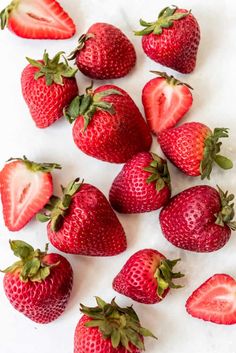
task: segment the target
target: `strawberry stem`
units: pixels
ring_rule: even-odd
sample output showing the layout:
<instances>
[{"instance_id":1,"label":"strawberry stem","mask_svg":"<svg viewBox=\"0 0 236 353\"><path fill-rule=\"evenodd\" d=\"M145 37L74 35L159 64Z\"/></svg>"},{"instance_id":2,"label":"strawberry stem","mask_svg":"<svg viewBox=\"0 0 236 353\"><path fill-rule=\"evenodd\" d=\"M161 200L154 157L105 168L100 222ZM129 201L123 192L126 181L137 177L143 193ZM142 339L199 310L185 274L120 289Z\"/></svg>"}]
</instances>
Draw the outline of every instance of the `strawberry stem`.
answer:
<instances>
[{"instance_id":1,"label":"strawberry stem","mask_svg":"<svg viewBox=\"0 0 236 353\"><path fill-rule=\"evenodd\" d=\"M87 307L82 304L80 310L83 314L87 315L91 320L86 322L85 325L87 327L97 327L101 333L104 339L111 339L112 347L115 349L119 347L125 347L126 351L131 351L130 344L136 347L140 350L144 350L143 337L148 337L156 338L149 330L142 327L138 317L132 306L124 308L120 307L116 304L115 299L112 300L110 304L107 303L100 298L96 297L97 307Z\"/></svg>"},{"instance_id":2,"label":"strawberry stem","mask_svg":"<svg viewBox=\"0 0 236 353\"><path fill-rule=\"evenodd\" d=\"M149 165L148 167L143 168L143 170L151 174L147 179L146 181L148 184L154 182L156 183L156 190L161 191L167 184L170 188L170 176L166 160L164 160L157 155L153 153L151 153L153 159Z\"/></svg>"},{"instance_id":3,"label":"strawberry stem","mask_svg":"<svg viewBox=\"0 0 236 353\"><path fill-rule=\"evenodd\" d=\"M69 66L68 62L64 55L63 51L58 52L52 59L50 59L48 54L45 49L42 61L35 60L30 58L26 57L27 60L30 64L38 69L34 76L35 80L39 79L41 77L45 76L46 84L48 86L52 85L54 83L59 85L63 85L64 84L63 79L63 77L70 78L74 77L78 69L75 69ZM60 62L61 56L63 57L64 61L65 62Z\"/></svg>"},{"instance_id":4,"label":"strawberry stem","mask_svg":"<svg viewBox=\"0 0 236 353\"><path fill-rule=\"evenodd\" d=\"M134 35L140 36L147 35L152 33L158 35L162 34L163 30L163 28L168 28L174 25L174 21L180 20L187 16L191 13L191 11L185 12L175 12L178 8L175 6L171 6L173 7L165 7L159 14L158 18L156 22L147 22L141 19L140 20L140 26L145 27L143 30L139 31L134 31Z\"/></svg>"},{"instance_id":5,"label":"strawberry stem","mask_svg":"<svg viewBox=\"0 0 236 353\"><path fill-rule=\"evenodd\" d=\"M172 272L173 268L181 259L171 260L166 259L162 259L154 275L154 276L157 280L157 294L161 299L163 294L167 288L182 288L182 286L180 285L175 285L171 279L180 278L184 276L185 275L179 272L177 273Z\"/></svg>"},{"instance_id":6,"label":"strawberry stem","mask_svg":"<svg viewBox=\"0 0 236 353\"><path fill-rule=\"evenodd\" d=\"M21 281L26 282L30 281L35 282L40 282L46 279L50 274L50 269L58 265L59 263L48 265L44 262L44 258L47 254L48 249L48 245L47 243L43 252L38 249L34 250L32 246L25 242L20 240L11 240L9 241L11 249L14 253L14 255L20 258L20 261L15 262L13 265L0 272L8 273L12 273L19 272L19 277Z\"/></svg>"},{"instance_id":7,"label":"strawberry stem","mask_svg":"<svg viewBox=\"0 0 236 353\"><path fill-rule=\"evenodd\" d=\"M110 89L102 91L98 93L94 93L92 89L92 83L86 90L85 94L75 97L67 108L64 109L64 115L69 122L72 123L76 120L78 116L83 116L84 120L84 132L89 124L93 116L97 110L105 111L111 114L116 113L112 104L103 100L106 97L114 94L118 95L122 95L122 93L115 89Z\"/></svg>"},{"instance_id":8,"label":"strawberry stem","mask_svg":"<svg viewBox=\"0 0 236 353\"><path fill-rule=\"evenodd\" d=\"M21 161L25 164L27 168L33 172L43 172L47 173L52 171L54 169L59 169L63 168L58 164L56 163L38 163L31 161L26 158L26 156L23 156L23 158L11 158L6 161L9 162L17 160L15 161Z\"/></svg>"},{"instance_id":9,"label":"strawberry stem","mask_svg":"<svg viewBox=\"0 0 236 353\"><path fill-rule=\"evenodd\" d=\"M215 215L217 218L215 222L217 224L223 227L225 226L225 224L229 226L232 230L236 230L236 221L232 221L235 215L234 207L234 203L230 203L234 198L234 194L228 194L228 191L224 192L217 184L218 191L220 196L222 209L219 213Z\"/></svg>"},{"instance_id":10,"label":"strawberry stem","mask_svg":"<svg viewBox=\"0 0 236 353\"><path fill-rule=\"evenodd\" d=\"M18 6L19 2L19 0L13 0L9 5L0 12L0 26L2 31L8 24L9 18L11 14L12 11Z\"/></svg>"},{"instance_id":11,"label":"strawberry stem","mask_svg":"<svg viewBox=\"0 0 236 353\"><path fill-rule=\"evenodd\" d=\"M77 53L83 49L85 45L85 42L89 39L94 37L94 34L90 33L85 34L81 35L78 41L78 45L77 45L76 49L71 52L68 57L68 60L72 60L76 58Z\"/></svg>"},{"instance_id":12,"label":"strawberry stem","mask_svg":"<svg viewBox=\"0 0 236 353\"><path fill-rule=\"evenodd\" d=\"M79 182L80 178L76 178L76 179L69 183L65 189L62 185L62 191L63 193L62 198L57 197L53 195L50 199L48 204L44 208L44 210L36 215L36 219L41 222L46 222L51 221L51 227L52 231L57 232L61 228L63 224L64 218L69 208L72 201L73 196L78 192L83 182L83 181Z\"/></svg>"},{"instance_id":13,"label":"strawberry stem","mask_svg":"<svg viewBox=\"0 0 236 353\"><path fill-rule=\"evenodd\" d=\"M173 75L169 76L166 72L154 71L150 71L150 72L155 74L165 79L167 83L173 86L183 85L193 90L193 89L189 84L182 82L174 77Z\"/></svg>"},{"instance_id":14,"label":"strawberry stem","mask_svg":"<svg viewBox=\"0 0 236 353\"><path fill-rule=\"evenodd\" d=\"M210 179L210 176L214 161L220 167L223 169L230 169L234 166L233 165L232 161L225 157L220 155L219 154L222 143L218 141L221 138L228 138L229 136L228 132L229 128L215 128L213 133L212 133L205 139L204 146L203 158L200 164L200 167L201 179L205 178Z\"/></svg>"}]
</instances>

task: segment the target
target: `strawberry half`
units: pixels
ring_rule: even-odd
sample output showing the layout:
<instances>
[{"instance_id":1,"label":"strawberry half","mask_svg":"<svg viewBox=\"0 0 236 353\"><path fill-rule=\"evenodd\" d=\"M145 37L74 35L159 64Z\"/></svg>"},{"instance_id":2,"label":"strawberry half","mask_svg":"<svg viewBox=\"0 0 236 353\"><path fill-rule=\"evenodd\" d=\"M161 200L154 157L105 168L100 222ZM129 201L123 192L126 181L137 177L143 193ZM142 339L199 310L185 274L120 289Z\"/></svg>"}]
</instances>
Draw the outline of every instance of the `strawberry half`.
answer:
<instances>
[{"instance_id":1,"label":"strawberry half","mask_svg":"<svg viewBox=\"0 0 236 353\"><path fill-rule=\"evenodd\" d=\"M2 170L0 175L1 193L1 197L3 209L3 214L6 227L11 231L17 231L23 228L32 218L38 211L42 209L49 200L52 195L53 190L52 177L50 172L55 168L60 169L60 165L56 164L50 164L48 163L40 164L30 161L25 157L22 159L18 158L9 160Z\"/></svg>"},{"instance_id":2,"label":"strawberry half","mask_svg":"<svg viewBox=\"0 0 236 353\"><path fill-rule=\"evenodd\" d=\"M200 319L218 324L231 325L236 323L236 281L230 276L226 274L215 274L201 285L200 287L196 289L188 299L186 303L186 309L189 314L194 317Z\"/></svg>"},{"instance_id":3,"label":"strawberry half","mask_svg":"<svg viewBox=\"0 0 236 353\"><path fill-rule=\"evenodd\" d=\"M39 39L64 39L72 37L76 30L75 24L68 14L63 9L57 1L53 0L13 0L6 8L1 11L0 18L1 29L4 29L6 26L17 35L24 38Z\"/></svg>"},{"instance_id":4,"label":"strawberry half","mask_svg":"<svg viewBox=\"0 0 236 353\"><path fill-rule=\"evenodd\" d=\"M148 124L153 133L157 135L164 130L175 126L183 117L188 111L192 105L193 99L190 89L193 89L189 85L178 80L172 76L168 76L165 72L151 71L160 76L149 81L144 87L142 93L142 100Z\"/></svg>"}]
</instances>

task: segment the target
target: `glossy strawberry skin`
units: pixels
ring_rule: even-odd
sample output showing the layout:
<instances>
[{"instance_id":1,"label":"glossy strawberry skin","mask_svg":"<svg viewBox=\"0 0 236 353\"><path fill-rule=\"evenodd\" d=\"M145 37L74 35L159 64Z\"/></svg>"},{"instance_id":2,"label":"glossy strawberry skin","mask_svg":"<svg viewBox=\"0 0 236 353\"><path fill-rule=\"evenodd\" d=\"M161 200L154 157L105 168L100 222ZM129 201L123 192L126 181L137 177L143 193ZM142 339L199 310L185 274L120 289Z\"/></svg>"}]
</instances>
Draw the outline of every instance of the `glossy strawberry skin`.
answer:
<instances>
[{"instance_id":1,"label":"glossy strawberry skin","mask_svg":"<svg viewBox=\"0 0 236 353\"><path fill-rule=\"evenodd\" d=\"M230 237L231 231L227 225L222 226L215 224L216 216L221 210L221 202L219 194L216 189L205 185L188 188L171 199L169 203L163 208L160 214L160 223L164 236L174 245L180 248L187 250L199 252L210 252L215 251L221 248L226 244Z\"/></svg>"},{"instance_id":2,"label":"glossy strawberry skin","mask_svg":"<svg viewBox=\"0 0 236 353\"><path fill-rule=\"evenodd\" d=\"M29 10L29 1L25 0L20 0L15 8L10 15L8 23L8 28L17 35L23 38L38 39L66 39L71 37L75 34L76 28L73 21L56 0L38 0L35 2L30 4L30 13Z\"/></svg>"},{"instance_id":3,"label":"glossy strawberry skin","mask_svg":"<svg viewBox=\"0 0 236 353\"><path fill-rule=\"evenodd\" d=\"M116 255L124 251L127 245L124 231L117 217L105 197L100 190L89 184L82 184L78 192L72 197L72 202L66 215L62 226L57 232L51 231L51 222L49 222L47 230L50 242L59 250L67 253L94 256L111 256Z\"/></svg>"},{"instance_id":4,"label":"glossy strawberry skin","mask_svg":"<svg viewBox=\"0 0 236 353\"><path fill-rule=\"evenodd\" d=\"M53 187L52 175L48 172L33 172L28 170L23 161L17 161L15 160L5 165L0 174L0 184L1 198L3 210L4 221L7 228L11 231L18 231L24 227L47 203L52 195Z\"/></svg>"},{"instance_id":5,"label":"glossy strawberry skin","mask_svg":"<svg viewBox=\"0 0 236 353\"><path fill-rule=\"evenodd\" d=\"M122 77L127 75L134 66L136 61L136 53L133 45L120 29L112 25L104 23L95 23L89 28L87 33L94 35L86 41L83 49L78 52L76 56L76 63L80 71L90 78L103 80L106 79L113 79Z\"/></svg>"},{"instance_id":6,"label":"glossy strawberry skin","mask_svg":"<svg viewBox=\"0 0 236 353\"><path fill-rule=\"evenodd\" d=\"M186 309L189 314L194 317L205 321L209 321L218 324L229 325L236 324L236 314L235 305L236 301L235 297L236 291L236 283L234 279L230 276L226 274L216 274L207 280L199 287L193 292L186 302Z\"/></svg>"},{"instance_id":7,"label":"glossy strawberry skin","mask_svg":"<svg viewBox=\"0 0 236 353\"><path fill-rule=\"evenodd\" d=\"M74 338L74 353L114 353L140 353L141 351L137 348L130 344L129 351L123 347L113 348L110 339L104 339L101 333L97 327L86 327L85 324L91 320L87 315L83 315L76 327Z\"/></svg>"},{"instance_id":8,"label":"glossy strawberry skin","mask_svg":"<svg viewBox=\"0 0 236 353\"><path fill-rule=\"evenodd\" d=\"M196 63L196 59L200 38L200 29L197 21L193 15L189 13L189 15L177 21L173 21L173 25L168 28L163 28L162 34L158 35L151 33L142 37L142 43L143 49L147 56L153 60L163 65L185 74L192 72L194 70ZM176 13L183 13L188 11L186 10L177 8Z\"/></svg>"},{"instance_id":9,"label":"glossy strawberry skin","mask_svg":"<svg viewBox=\"0 0 236 353\"><path fill-rule=\"evenodd\" d=\"M160 264L160 261L166 258L162 254L155 250L151 249L144 249L137 252L129 258L117 276L113 279L113 289L122 294L129 297L134 300L146 304L153 304L161 301L161 298L157 294L157 280L154 276L156 270ZM167 288L162 295L162 299L166 296L169 291L169 288Z\"/></svg>"},{"instance_id":10,"label":"glossy strawberry skin","mask_svg":"<svg viewBox=\"0 0 236 353\"><path fill-rule=\"evenodd\" d=\"M148 125L154 134L157 135L164 130L174 127L184 116L188 111L191 107L193 99L190 88L183 84L179 84L175 85L168 83L166 79L162 77L158 77L147 82L143 89L142 94L142 100Z\"/></svg>"},{"instance_id":11,"label":"glossy strawberry skin","mask_svg":"<svg viewBox=\"0 0 236 353\"><path fill-rule=\"evenodd\" d=\"M22 313L34 322L45 324L57 319L64 311L70 296L73 280L73 272L71 266L67 260L61 255L52 253L45 256L43 260L46 264L54 264L58 263L57 266L51 268L49 276L44 281L38 282L34 282L30 281L26 282L21 281L19 277L19 272L5 274L4 279L4 289L7 297L14 308Z\"/></svg>"},{"instance_id":12,"label":"glossy strawberry skin","mask_svg":"<svg viewBox=\"0 0 236 353\"><path fill-rule=\"evenodd\" d=\"M161 191L156 190L156 182L148 183L146 182L150 174L142 169L149 166L153 159L151 153L147 152L141 152L136 155L125 164L121 171L114 180L109 193L109 199L112 206L116 211L123 213L137 213L153 211L165 205L169 200L171 193L170 187L167 183Z\"/></svg>"},{"instance_id":13,"label":"glossy strawberry skin","mask_svg":"<svg viewBox=\"0 0 236 353\"><path fill-rule=\"evenodd\" d=\"M211 130L205 125L201 123L195 122L186 123L176 127L162 131L158 136L158 141L165 156L178 168L187 175L192 176L200 176L200 165L204 155L204 146L206 138L211 134Z\"/></svg>"},{"instance_id":14,"label":"glossy strawberry skin","mask_svg":"<svg viewBox=\"0 0 236 353\"><path fill-rule=\"evenodd\" d=\"M111 114L108 112L97 110L93 116L86 130L84 132L84 118L80 115L76 120L73 127L73 136L75 144L85 153L91 156L101 160L113 163L124 163L134 155L139 152L149 150L152 142L152 138L149 130L140 112L132 99L125 91L118 87L113 85L105 85L98 88L94 91L94 94L100 92L110 89L114 89L122 93L122 95L109 95L101 100L112 103L116 114Z\"/></svg>"},{"instance_id":15,"label":"glossy strawberry skin","mask_svg":"<svg viewBox=\"0 0 236 353\"><path fill-rule=\"evenodd\" d=\"M77 84L75 78L63 78L63 85L53 83L49 86L46 85L45 77L41 77L35 81L34 75L39 70L29 64L25 68L22 73L21 80L21 84L23 96L27 104L31 114L33 120L38 128L45 128L49 126L63 116L63 110L72 100L78 93L78 89Z\"/></svg>"}]
</instances>

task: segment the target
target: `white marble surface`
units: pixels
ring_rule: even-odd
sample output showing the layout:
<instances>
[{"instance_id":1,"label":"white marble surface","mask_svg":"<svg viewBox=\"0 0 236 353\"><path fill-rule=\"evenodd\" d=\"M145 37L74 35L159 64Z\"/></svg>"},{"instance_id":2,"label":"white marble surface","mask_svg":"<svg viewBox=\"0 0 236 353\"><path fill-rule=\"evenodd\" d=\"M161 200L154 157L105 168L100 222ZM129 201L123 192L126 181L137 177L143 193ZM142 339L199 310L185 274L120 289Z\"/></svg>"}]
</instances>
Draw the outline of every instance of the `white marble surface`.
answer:
<instances>
[{"instance_id":1,"label":"white marble surface","mask_svg":"<svg viewBox=\"0 0 236 353\"><path fill-rule=\"evenodd\" d=\"M235 233L224 248L217 252L208 254L196 254L179 250L166 241L161 233L158 218L158 211L148 214L124 216L119 217L125 228L128 239L128 250L121 255L113 258L93 258L77 256L67 256L73 266L75 277L72 296L66 311L57 321L45 326L35 324L13 309L4 295L2 282L0 286L0 353L37 353L42 352L72 353L74 329L80 317L79 303L94 304L93 296L98 295L108 300L116 295L119 303L131 305L132 300L116 294L111 287L112 280L128 257L136 251L146 247L156 248L170 258L182 257L182 264L178 266L187 276L183 279L184 289L173 290L162 303L150 306L133 303L144 326L148 327L158 336L159 340L146 339L146 351L150 353L236 353L236 343L235 326L220 326L194 319L187 315L184 306L186 299L198 285L215 273L224 272L236 277L236 244ZM63 170L54 173L55 191L59 191L59 186L78 176L97 186L107 195L111 182L122 166L100 162L85 155L77 149L72 140L71 127L63 119L47 129L39 130L34 125L21 95L20 80L21 71L26 64L25 56L40 58L45 47L51 55L60 50L64 50L68 53L75 47L77 38L81 34L94 22L102 21L114 24L122 29L132 40L135 45L138 57L136 68L126 78L112 81L128 91L142 110L140 97L142 88L147 81L153 77L148 70L170 70L162 67L147 58L142 51L140 38L133 37L132 30L139 28L138 21L140 17L149 20L154 20L160 10L171 3L165 0L115 0L65 0L61 2L72 15L78 27L76 37L66 41L32 41L18 38L7 31L0 33L0 67L1 74L0 97L1 102L0 155L0 168L9 157L26 155L31 159L38 161L53 161L63 164ZM236 42L236 3L231 0L218 1L180 0L177 6L190 8L199 21L202 35L196 70L188 76L176 74L177 77L184 80L194 87L194 104L184 121L201 121L213 128L222 126L231 128L231 138L224 143L223 152L235 161L236 153L235 92L236 73L235 66ZM8 245L8 239L22 239L35 245L42 248L47 240L45 224L39 224L33 221L21 231L13 234L6 229L0 214L0 268L4 268L13 261ZM212 173L211 185L217 184L236 193L235 169L227 172L216 170ZM185 176L170 166L174 194L190 186L200 184L200 179ZM81 92L89 84L89 79L78 73L78 82ZM155 141L151 149L156 152L160 151ZM0 6L7 4L9 0L3 0Z\"/></svg>"}]
</instances>

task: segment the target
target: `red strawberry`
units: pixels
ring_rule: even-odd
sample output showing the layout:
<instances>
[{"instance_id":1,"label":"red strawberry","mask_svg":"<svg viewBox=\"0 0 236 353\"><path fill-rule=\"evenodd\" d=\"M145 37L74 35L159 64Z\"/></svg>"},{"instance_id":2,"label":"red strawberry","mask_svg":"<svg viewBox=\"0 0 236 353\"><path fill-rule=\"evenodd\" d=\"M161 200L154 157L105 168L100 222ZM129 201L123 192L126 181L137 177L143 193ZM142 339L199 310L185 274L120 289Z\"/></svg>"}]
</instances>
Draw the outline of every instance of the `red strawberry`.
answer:
<instances>
[{"instance_id":1,"label":"red strawberry","mask_svg":"<svg viewBox=\"0 0 236 353\"><path fill-rule=\"evenodd\" d=\"M214 162L224 169L229 169L233 167L233 163L227 158L219 155L221 144L218 139L228 137L228 129L224 128L215 128L213 133L205 124L195 122L191 122L180 125L181 126L162 131L158 136L158 140L162 150L166 156L176 167L189 176L197 176L201 175L201 179L207 178L210 179L210 175Z\"/></svg>"},{"instance_id":2,"label":"red strawberry","mask_svg":"<svg viewBox=\"0 0 236 353\"><path fill-rule=\"evenodd\" d=\"M193 100L189 85L178 80L171 76L169 76L163 72L151 71L161 76L149 81L144 87L142 93L142 100L148 124L153 133L157 135L164 130L175 126L189 110L192 104Z\"/></svg>"},{"instance_id":3,"label":"red strawberry","mask_svg":"<svg viewBox=\"0 0 236 353\"><path fill-rule=\"evenodd\" d=\"M113 79L122 77L127 75L134 66L136 61L136 53L133 45L123 32L115 26L104 23L95 23L89 28L87 33L82 35L79 39L77 48L70 54L70 59L76 59L76 63L80 71L88 77L96 79Z\"/></svg>"},{"instance_id":4,"label":"red strawberry","mask_svg":"<svg viewBox=\"0 0 236 353\"><path fill-rule=\"evenodd\" d=\"M152 142L152 138L148 128L140 112L132 99L125 91L118 87L113 85L104 85L92 91L91 87L86 90L86 94L75 98L65 112L66 116L71 123L76 119L73 129L73 136L75 144L85 153L98 159L113 163L124 163L134 155L139 152L149 150Z\"/></svg>"},{"instance_id":5,"label":"red strawberry","mask_svg":"<svg viewBox=\"0 0 236 353\"><path fill-rule=\"evenodd\" d=\"M186 309L189 314L196 318L201 319L212 322L217 324L221 324L228 325L236 324L236 281L230 276L226 274L215 274L201 285L200 287L196 289L188 299L186 303Z\"/></svg>"},{"instance_id":6,"label":"red strawberry","mask_svg":"<svg viewBox=\"0 0 236 353\"><path fill-rule=\"evenodd\" d=\"M97 306L95 307L87 307L81 304L81 312L84 314L78 323L75 331L74 340L74 353L139 353L144 350L144 345L143 343L144 337L151 337L156 338L150 331L142 327L141 327L139 319L132 306L124 308L119 307L113 298L110 305L100 298L96 296Z\"/></svg>"},{"instance_id":7,"label":"red strawberry","mask_svg":"<svg viewBox=\"0 0 236 353\"><path fill-rule=\"evenodd\" d=\"M64 39L72 37L77 29L73 21L56 0L51 0L13 0L0 14L0 18L1 30L6 26L17 35L24 38L39 39Z\"/></svg>"},{"instance_id":8,"label":"red strawberry","mask_svg":"<svg viewBox=\"0 0 236 353\"><path fill-rule=\"evenodd\" d=\"M232 222L234 215L234 205L229 203L233 200L234 196L224 192L218 187L218 191L212 187L205 185L189 188L172 198L168 204L162 210L160 214L160 222L163 233L167 239L174 245L187 250L201 252L211 252L220 249L226 244L230 237L231 233L231 229L236 230L236 222Z\"/></svg>"},{"instance_id":9,"label":"red strawberry","mask_svg":"<svg viewBox=\"0 0 236 353\"><path fill-rule=\"evenodd\" d=\"M53 59L49 58L47 53L45 52L42 60L37 61L27 58L30 64L26 66L22 73L21 80L22 92L25 100L29 108L32 117L35 122L37 127L42 128L47 127L63 116L63 110L78 93L78 89L75 77L74 77L77 70L70 67L65 58L65 63L59 61L63 52L59 52Z\"/></svg>"},{"instance_id":10,"label":"red strawberry","mask_svg":"<svg viewBox=\"0 0 236 353\"><path fill-rule=\"evenodd\" d=\"M52 177L50 172L55 168L60 169L60 165L56 164L43 163L43 164L36 163L28 160L24 157L23 159L18 158L9 160L2 170L0 175L1 195L5 224L10 231L17 231L23 228L35 215L38 212L46 205L52 195L53 189Z\"/></svg>"},{"instance_id":11,"label":"red strawberry","mask_svg":"<svg viewBox=\"0 0 236 353\"><path fill-rule=\"evenodd\" d=\"M193 71L195 67L198 48L200 40L200 29L197 21L190 11L183 9L179 9L175 7L165 7L160 13L156 22L146 22L140 19L140 25L146 28L134 34L143 36L142 41L143 49L147 56L160 64L171 68L182 73L189 73Z\"/></svg>"},{"instance_id":12,"label":"red strawberry","mask_svg":"<svg viewBox=\"0 0 236 353\"><path fill-rule=\"evenodd\" d=\"M180 273L173 273L172 269L180 259L170 261L163 255L157 251L152 249L144 249L137 252L130 257L113 281L113 288L118 292L133 299L134 300L146 304L152 304L160 302L167 294L170 288L180 288L181 286L173 284L172 279L183 277L184 275Z\"/></svg>"},{"instance_id":13,"label":"red strawberry","mask_svg":"<svg viewBox=\"0 0 236 353\"><path fill-rule=\"evenodd\" d=\"M15 255L21 259L5 270L4 283L4 289L7 297L14 308L32 320L38 323L45 324L57 319L64 311L70 296L73 279L73 272L70 263L61 255L53 253L47 254L47 246L43 253L39 249L35 250L28 244L22 241L15 240L9 243Z\"/></svg>"},{"instance_id":14,"label":"red strawberry","mask_svg":"<svg viewBox=\"0 0 236 353\"><path fill-rule=\"evenodd\" d=\"M163 206L168 202L171 193L170 178L166 161L153 153L145 152L140 152L127 162L114 180L110 190L109 197L112 207L119 212L124 213L137 213L153 211Z\"/></svg>"},{"instance_id":15,"label":"red strawberry","mask_svg":"<svg viewBox=\"0 0 236 353\"><path fill-rule=\"evenodd\" d=\"M38 214L39 221L46 221L51 220L48 225L47 229L50 242L57 248L62 251L68 253L95 256L111 256L116 255L124 251L127 245L124 231L117 217L102 192L92 185L80 183L78 178L67 186L67 188L63 188L63 195L62 199L52 196L50 204L46 208L51 213L42 214Z\"/></svg>"}]
</instances>

